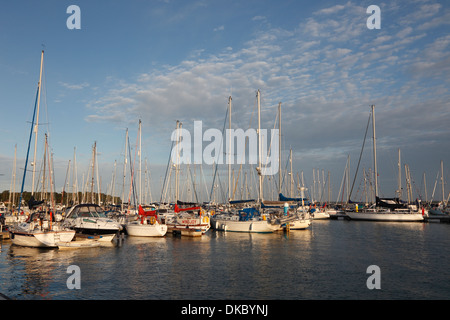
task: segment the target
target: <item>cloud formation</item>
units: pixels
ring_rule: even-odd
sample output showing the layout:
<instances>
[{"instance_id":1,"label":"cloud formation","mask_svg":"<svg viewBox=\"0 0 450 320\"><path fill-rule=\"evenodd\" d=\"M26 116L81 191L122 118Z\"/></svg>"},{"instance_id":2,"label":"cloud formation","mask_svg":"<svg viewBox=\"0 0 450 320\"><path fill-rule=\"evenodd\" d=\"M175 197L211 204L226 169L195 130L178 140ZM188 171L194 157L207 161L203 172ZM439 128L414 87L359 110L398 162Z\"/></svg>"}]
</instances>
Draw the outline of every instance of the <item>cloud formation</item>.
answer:
<instances>
[{"instance_id":1,"label":"cloud formation","mask_svg":"<svg viewBox=\"0 0 450 320\"><path fill-rule=\"evenodd\" d=\"M87 104L92 112L85 120L90 121L132 122L138 117L163 136L169 137L177 119L188 125L199 119L211 127L222 128L229 94L233 97L233 115L236 127L255 126L254 110L256 89L262 92L263 124L266 128L273 128L278 102L282 102L284 148L293 147L303 165L320 157L325 167L339 160L343 168L348 153L358 154L371 104L376 104L380 148L392 150L396 148L409 148L412 156L419 146L428 149L434 143L449 147L448 137L450 133L447 125L449 117L448 89L450 80L450 35L435 28L448 25L449 10L436 3L425 1L423 5L410 7L393 2L381 7L384 21L381 30L368 30L366 26L366 8L356 3L349 2L318 10L291 30L271 26L258 32L237 51L230 47L212 54L206 54L199 47L199 55L185 60L177 65L168 65L145 71L132 81L118 81L116 85L105 90L105 95ZM395 13L404 12L396 22L388 20ZM256 15L252 20L268 19Z\"/></svg>"}]
</instances>

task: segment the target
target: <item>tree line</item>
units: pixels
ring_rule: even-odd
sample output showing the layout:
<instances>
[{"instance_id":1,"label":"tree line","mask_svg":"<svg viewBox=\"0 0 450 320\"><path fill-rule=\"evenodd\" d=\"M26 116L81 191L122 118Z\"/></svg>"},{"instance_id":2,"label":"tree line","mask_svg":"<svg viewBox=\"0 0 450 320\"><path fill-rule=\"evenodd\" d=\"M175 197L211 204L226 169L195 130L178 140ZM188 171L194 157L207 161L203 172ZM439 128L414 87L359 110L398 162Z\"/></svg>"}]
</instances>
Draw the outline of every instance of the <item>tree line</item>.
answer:
<instances>
[{"instance_id":1,"label":"tree line","mask_svg":"<svg viewBox=\"0 0 450 320\"><path fill-rule=\"evenodd\" d=\"M53 201L57 204L67 204L71 205L75 196L71 193L62 193L54 192L53 195ZM10 195L10 190L5 190L0 193L0 202L8 203L8 202L13 200L13 194ZM43 194L41 193L35 193L34 198L40 202L44 198L47 202L52 200L50 193ZM98 193L86 195L87 200L84 202L91 202L98 203ZM31 198L31 192L23 191L22 197L23 203L27 204ZM100 199L102 203L112 202L112 197L103 193L100 194ZM14 203L17 207L20 197L20 192L16 192L14 195ZM121 200L119 197L115 197L114 200L115 204L121 204ZM78 196L77 199L83 199L83 195L82 192L78 192Z\"/></svg>"}]
</instances>

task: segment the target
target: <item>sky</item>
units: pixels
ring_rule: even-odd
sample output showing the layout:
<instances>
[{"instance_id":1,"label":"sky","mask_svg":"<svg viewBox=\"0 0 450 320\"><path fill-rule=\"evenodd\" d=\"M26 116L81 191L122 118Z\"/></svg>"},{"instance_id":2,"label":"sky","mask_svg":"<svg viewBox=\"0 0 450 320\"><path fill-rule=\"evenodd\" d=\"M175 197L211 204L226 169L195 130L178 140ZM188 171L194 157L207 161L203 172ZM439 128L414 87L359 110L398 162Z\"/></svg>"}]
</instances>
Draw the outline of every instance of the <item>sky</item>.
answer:
<instances>
[{"instance_id":1,"label":"sky","mask_svg":"<svg viewBox=\"0 0 450 320\"><path fill-rule=\"evenodd\" d=\"M344 170L350 157L350 184L354 178L372 105L375 109L379 194L386 197L393 197L397 188L399 148L401 152L403 198L406 198L405 164L409 168L414 196L430 200L442 160L444 165L444 180L450 179L450 94L450 4L446 1L427 0L405 1L291 1L287 0L209 1L148 0L144 1L10 1L3 4L0 14L0 108L2 123L0 127L0 191L11 189L15 150L17 146L16 191L20 191L39 74L41 51L45 50L40 109L37 167L42 163L44 132L48 134L53 161L56 192L65 188L70 192L72 177L67 175L70 159L72 168L75 154L79 191L88 174L94 142L96 144L101 190L106 193L114 183L115 194L130 194L122 182L125 150L125 133L128 128L132 161L136 164L138 124L142 120L142 162L147 164L146 178L152 200L159 200L172 144L171 136L178 119L192 134L194 121L202 121L203 128L223 129L229 95L232 99L231 128L256 128L256 91L261 91L261 128L273 129L277 126L277 108L281 101L282 173L286 172L291 148L294 177L303 172L305 186L311 191L330 175L333 202L342 194ZM194 191L203 200L209 200L214 167L203 165L180 168L184 178L182 200L191 201ZM363 187L362 170L373 170L372 134L369 130L352 195L353 200L361 199ZM71 4L80 7L79 29L69 29L66 22L74 17L67 9ZM373 13L366 10L371 4L380 7L380 29L367 27ZM219 168L217 193L226 188L228 166ZM255 191L255 167L248 169L248 182ZM240 172L240 191L233 198L243 197L244 170ZM31 175L28 171L24 190L31 190ZM266 177L264 184L272 185L279 180L275 177ZM442 199L439 182L433 199ZM267 191L266 200L274 197L273 191ZM240 166L233 166L236 180ZM313 179L313 172L320 172L320 178Z\"/></svg>"}]
</instances>

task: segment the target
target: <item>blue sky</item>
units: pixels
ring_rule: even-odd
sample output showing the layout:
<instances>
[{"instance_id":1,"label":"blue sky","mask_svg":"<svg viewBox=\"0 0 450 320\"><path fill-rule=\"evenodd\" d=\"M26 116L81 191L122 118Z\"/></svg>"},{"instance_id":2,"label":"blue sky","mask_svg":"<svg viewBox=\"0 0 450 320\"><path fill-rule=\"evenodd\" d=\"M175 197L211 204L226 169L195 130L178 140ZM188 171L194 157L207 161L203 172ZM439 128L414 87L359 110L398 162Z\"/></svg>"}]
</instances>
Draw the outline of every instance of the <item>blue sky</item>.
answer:
<instances>
[{"instance_id":1,"label":"blue sky","mask_svg":"<svg viewBox=\"0 0 450 320\"><path fill-rule=\"evenodd\" d=\"M111 180L115 159L117 163L116 181L121 181L124 151L125 129L129 129L130 141L134 149L139 118L143 126L143 158L147 159L151 171L152 197L158 199L171 144L170 137L177 120L183 121L183 128L192 129L194 120L202 120L204 127L222 128L229 95L233 97L232 127L246 129L255 125L255 92L261 89L262 127L273 129L278 102L282 102L282 123L283 168L291 147L294 155L294 172L304 172L305 184L311 186L313 168L331 174L333 189L332 200L337 197L347 159L350 154L352 177L358 160L371 105L376 105L377 138L380 190L384 196L394 196L397 182L397 149L401 148L403 164L408 164L414 181L413 189L424 196L423 173L426 173L429 199L442 159L446 168L450 163L449 89L450 71L450 5L445 1L241 1L16 1L3 4L0 14L0 103L2 117L0 154L0 190L10 188L15 145L17 144L17 190L20 185L39 73L40 51L45 49L43 91L41 102L40 140L43 145L43 133L48 131L54 159L56 188L59 192L64 184L68 162L76 151L79 181L88 169L92 145L97 142L103 192ZM66 8L73 3L81 8L81 30L68 30ZM373 3L381 8L381 29L368 30L366 8ZM372 167L371 144L369 139L360 168ZM211 178L211 168L204 167L205 182ZM210 189L210 183L200 183L203 190ZM117 182L116 194L123 186ZM358 178L355 188L362 185ZM444 169L447 180L449 170Z\"/></svg>"}]
</instances>

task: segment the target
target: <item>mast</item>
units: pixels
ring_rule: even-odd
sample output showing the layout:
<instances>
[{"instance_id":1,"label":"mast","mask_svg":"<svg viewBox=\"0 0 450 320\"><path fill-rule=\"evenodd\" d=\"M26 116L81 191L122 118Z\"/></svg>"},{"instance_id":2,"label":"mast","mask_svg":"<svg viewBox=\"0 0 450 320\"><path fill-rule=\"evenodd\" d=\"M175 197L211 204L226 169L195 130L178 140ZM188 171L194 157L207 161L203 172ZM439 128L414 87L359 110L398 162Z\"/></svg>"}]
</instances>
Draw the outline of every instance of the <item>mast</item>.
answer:
<instances>
[{"instance_id":1,"label":"mast","mask_svg":"<svg viewBox=\"0 0 450 320\"><path fill-rule=\"evenodd\" d=\"M96 166L96 171L97 187L97 191L98 205L101 205L101 181L102 183L101 177L99 177L98 161L97 156L96 148L95 148Z\"/></svg>"},{"instance_id":2,"label":"mast","mask_svg":"<svg viewBox=\"0 0 450 320\"><path fill-rule=\"evenodd\" d=\"M39 115L40 101L42 73L43 65L44 50L42 50L41 55L40 73L38 85L37 109L36 122L34 128L35 135L34 154L34 158L32 164L33 168L32 181L32 188L31 195L34 195L35 174L36 172L36 162L37 142L38 135Z\"/></svg>"},{"instance_id":3,"label":"mast","mask_svg":"<svg viewBox=\"0 0 450 320\"><path fill-rule=\"evenodd\" d=\"M64 202L64 197L66 193L65 191L67 185L67 190L69 189L70 173L70 166L71 160L69 159L67 168L66 173L65 182L63 186L62 194L61 199L61 204L65 203ZM66 197L67 199L67 196Z\"/></svg>"},{"instance_id":4,"label":"mast","mask_svg":"<svg viewBox=\"0 0 450 320\"><path fill-rule=\"evenodd\" d=\"M293 197L293 176L292 159L292 148L290 148L290 175L289 173L290 177L290 197Z\"/></svg>"},{"instance_id":5,"label":"mast","mask_svg":"<svg viewBox=\"0 0 450 320\"><path fill-rule=\"evenodd\" d=\"M423 174L424 187L425 195L425 200L426 204L428 202L427 197L427 191L426 178L425 171Z\"/></svg>"},{"instance_id":6,"label":"mast","mask_svg":"<svg viewBox=\"0 0 450 320\"><path fill-rule=\"evenodd\" d=\"M94 182L95 176L94 178L95 170L95 160L96 162L95 156L96 150L95 152L96 146L96 142L94 142L94 145L92 151L92 169L91 186L91 200L93 204L94 202Z\"/></svg>"},{"instance_id":7,"label":"mast","mask_svg":"<svg viewBox=\"0 0 450 320\"><path fill-rule=\"evenodd\" d=\"M139 119L139 204L142 204L142 165L141 156L142 152L141 145L141 119Z\"/></svg>"},{"instance_id":8,"label":"mast","mask_svg":"<svg viewBox=\"0 0 450 320\"><path fill-rule=\"evenodd\" d=\"M33 132L33 126L35 118L36 112L36 106L38 97L38 93L37 91L35 105L32 119L30 132L28 144L27 152L26 156L24 172L22 181L21 190L19 201L18 210L18 214L20 214L21 205L23 194L24 185L26 176L27 168L28 161L30 148L31 140ZM39 86L37 90L38 92L39 90Z\"/></svg>"},{"instance_id":9,"label":"mast","mask_svg":"<svg viewBox=\"0 0 450 320\"><path fill-rule=\"evenodd\" d=\"M261 135L260 125L261 127L260 110L260 91L258 88L257 95L258 116L258 128L257 132L258 136L258 166L259 170L258 171L259 183L259 187L258 202L262 202L263 200L262 179L262 171L261 160L262 156Z\"/></svg>"},{"instance_id":10,"label":"mast","mask_svg":"<svg viewBox=\"0 0 450 320\"><path fill-rule=\"evenodd\" d=\"M228 147L229 145L228 152L228 199L230 200L232 199L231 194L231 116L232 102L232 98L230 95L228 100L229 108L229 128Z\"/></svg>"},{"instance_id":11,"label":"mast","mask_svg":"<svg viewBox=\"0 0 450 320\"><path fill-rule=\"evenodd\" d=\"M14 158L13 171L12 175L11 184L9 195L9 203L8 207L11 212L14 210L12 209L15 199L15 191L16 173L16 158L17 148L17 144L15 145ZM12 196L12 201L11 199Z\"/></svg>"},{"instance_id":12,"label":"mast","mask_svg":"<svg viewBox=\"0 0 450 320\"><path fill-rule=\"evenodd\" d=\"M328 171L328 204L330 204L331 200L331 184L330 171Z\"/></svg>"},{"instance_id":13,"label":"mast","mask_svg":"<svg viewBox=\"0 0 450 320\"><path fill-rule=\"evenodd\" d=\"M176 176L175 177L175 204L178 200L179 192L179 174L178 170L179 160L179 142L181 132L182 124L178 119L177 121L177 146L176 153L177 155L176 159L175 172Z\"/></svg>"},{"instance_id":14,"label":"mast","mask_svg":"<svg viewBox=\"0 0 450 320\"><path fill-rule=\"evenodd\" d=\"M124 164L123 171L123 185L122 192L121 207L122 213L124 209L124 199L125 201L124 194L125 187L126 173L127 158L127 154L128 132L128 128L126 129L125 146Z\"/></svg>"},{"instance_id":15,"label":"mast","mask_svg":"<svg viewBox=\"0 0 450 320\"><path fill-rule=\"evenodd\" d=\"M282 193L281 185L282 181L281 162L281 148L282 150L281 141L281 103L280 101L278 106L279 120L279 160L278 162L279 166L278 171L279 169L279 188L278 192L279 194Z\"/></svg>"},{"instance_id":16,"label":"mast","mask_svg":"<svg viewBox=\"0 0 450 320\"><path fill-rule=\"evenodd\" d=\"M375 202L378 195L378 183L377 174L378 176L377 169L377 165L376 146L376 141L375 122L375 117L374 110L375 106L373 105L371 106L372 112L372 116L373 136L373 147L374 167L374 171L375 191Z\"/></svg>"},{"instance_id":17,"label":"mast","mask_svg":"<svg viewBox=\"0 0 450 320\"><path fill-rule=\"evenodd\" d=\"M441 160L441 178L442 194L442 205L444 206L445 199L444 186L444 179L443 164L443 160Z\"/></svg>"},{"instance_id":18,"label":"mast","mask_svg":"<svg viewBox=\"0 0 450 320\"><path fill-rule=\"evenodd\" d=\"M399 147L398 152L398 196L399 200L401 200L402 194L401 174L401 152Z\"/></svg>"},{"instance_id":19,"label":"mast","mask_svg":"<svg viewBox=\"0 0 450 320\"><path fill-rule=\"evenodd\" d=\"M73 158L74 162L73 167L73 171L72 176L73 174L72 195L72 201L74 205L78 203L79 202L78 197L78 185L77 176L76 153L76 147L74 147L74 153Z\"/></svg>"}]
</instances>

